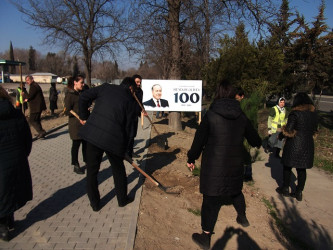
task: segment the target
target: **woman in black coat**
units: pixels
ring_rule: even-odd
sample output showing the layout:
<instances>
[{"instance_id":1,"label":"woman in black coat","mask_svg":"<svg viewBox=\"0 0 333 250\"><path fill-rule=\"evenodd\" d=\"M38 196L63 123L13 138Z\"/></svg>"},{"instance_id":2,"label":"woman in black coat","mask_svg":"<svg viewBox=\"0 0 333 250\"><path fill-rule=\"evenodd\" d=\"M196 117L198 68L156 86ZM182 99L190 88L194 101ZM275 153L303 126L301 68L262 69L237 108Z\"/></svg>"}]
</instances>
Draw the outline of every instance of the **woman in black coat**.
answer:
<instances>
[{"instance_id":1,"label":"woman in black coat","mask_svg":"<svg viewBox=\"0 0 333 250\"><path fill-rule=\"evenodd\" d=\"M72 141L71 156L71 163L73 166L74 172L78 174L84 174L84 170L80 166L78 159L78 155L80 146L82 143L82 153L84 162L86 162L86 144L84 140L82 140L78 134L79 130L82 126L82 121L76 118L70 111L74 111L77 114L79 114L79 98L80 94L83 90L84 86L84 77L80 74L69 79L68 84L68 91L65 97L65 114L69 116L68 122L69 130L69 134Z\"/></svg>"},{"instance_id":2,"label":"woman in black coat","mask_svg":"<svg viewBox=\"0 0 333 250\"><path fill-rule=\"evenodd\" d=\"M54 83L51 83L51 86L49 92L49 97L50 105L51 115L54 115L54 110L58 108L57 106L58 94L56 87L56 83L52 82Z\"/></svg>"},{"instance_id":3,"label":"woman in black coat","mask_svg":"<svg viewBox=\"0 0 333 250\"><path fill-rule=\"evenodd\" d=\"M219 211L222 205L233 204L238 214L236 221L243 226L248 226L249 224L245 214L246 209L245 200L242 192L244 171L243 146L243 141L245 137L251 146L260 147L261 143L261 139L249 120L242 111L240 107L240 103L235 99L236 90L228 81L224 80L218 85L215 99L196 132L192 146L188 153L188 162L187 164L191 171L194 169L194 161L199 158L202 151L202 159L200 173L200 191L203 195L203 199L201 217L202 234L194 233L191 238L200 246L206 249L210 248L210 241L217 219Z\"/></svg>"},{"instance_id":4,"label":"woman in black coat","mask_svg":"<svg viewBox=\"0 0 333 250\"><path fill-rule=\"evenodd\" d=\"M26 202L32 199L32 184L30 170L28 160L32 145L32 138L29 126L25 118L20 110L15 109L11 102L11 98L4 89L0 85L0 239L8 241L9 239L9 229L13 229L14 217L14 212L26 204Z\"/></svg>"},{"instance_id":5,"label":"woman in black coat","mask_svg":"<svg viewBox=\"0 0 333 250\"><path fill-rule=\"evenodd\" d=\"M295 167L297 172L297 179L298 181L295 192L290 195L300 201L302 200L302 192L304 189L306 178L306 169L309 169L313 167L314 153L314 143L313 136L317 130L317 117L313 103L309 96L305 93L298 93L294 98L292 109L292 111L289 115L287 124L282 129L283 136L287 138L284 146L282 158L283 170L283 183L282 187L278 187L275 191L285 196L289 196L289 188L291 177L292 168Z\"/></svg>"}]
</instances>

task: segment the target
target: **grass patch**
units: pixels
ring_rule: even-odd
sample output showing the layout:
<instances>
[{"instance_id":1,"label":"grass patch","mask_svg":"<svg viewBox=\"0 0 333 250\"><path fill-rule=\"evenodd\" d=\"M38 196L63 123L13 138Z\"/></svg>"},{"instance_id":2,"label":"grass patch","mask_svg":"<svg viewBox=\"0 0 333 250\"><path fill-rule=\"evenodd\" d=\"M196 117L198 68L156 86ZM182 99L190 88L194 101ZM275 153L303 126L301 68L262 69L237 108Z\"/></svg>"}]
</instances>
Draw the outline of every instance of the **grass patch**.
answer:
<instances>
[{"instance_id":1,"label":"grass patch","mask_svg":"<svg viewBox=\"0 0 333 250\"><path fill-rule=\"evenodd\" d=\"M333 172L333 162L329 160L316 156L315 155L314 162L314 166L324 170L332 174Z\"/></svg>"},{"instance_id":2,"label":"grass patch","mask_svg":"<svg viewBox=\"0 0 333 250\"><path fill-rule=\"evenodd\" d=\"M279 217L274 207L270 202L270 201L264 198L262 198L262 201L265 205L268 210L269 213L273 219L278 229L281 233L292 245L296 245L300 247L302 249L313 249L301 240L299 239L295 236L293 234L287 227Z\"/></svg>"},{"instance_id":3,"label":"grass patch","mask_svg":"<svg viewBox=\"0 0 333 250\"><path fill-rule=\"evenodd\" d=\"M201 216L201 210L199 209L194 209L188 208L187 210L193 214L197 216Z\"/></svg>"},{"instance_id":4,"label":"grass patch","mask_svg":"<svg viewBox=\"0 0 333 250\"><path fill-rule=\"evenodd\" d=\"M200 167L199 169L196 165L194 169L192 172L193 175L196 176L200 176Z\"/></svg>"},{"instance_id":5,"label":"grass patch","mask_svg":"<svg viewBox=\"0 0 333 250\"><path fill-rule=\"evenodd\" d=\"M250 181L243 182L248 186L253 187L254 187L255 182L252 180Z\"/></svg>"}]
</instances>

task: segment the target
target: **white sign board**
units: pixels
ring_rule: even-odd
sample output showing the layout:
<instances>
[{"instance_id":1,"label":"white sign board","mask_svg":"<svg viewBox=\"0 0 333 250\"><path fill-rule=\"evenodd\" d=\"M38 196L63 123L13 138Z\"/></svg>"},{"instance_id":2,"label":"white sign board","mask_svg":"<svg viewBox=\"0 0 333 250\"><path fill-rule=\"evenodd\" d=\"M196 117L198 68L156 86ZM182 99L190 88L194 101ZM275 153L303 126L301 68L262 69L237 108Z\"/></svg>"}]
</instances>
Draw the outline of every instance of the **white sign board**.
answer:
<instances>
[{"instance_id":1,"label":"white sign board","mask_svg":"<svg viewBox=\"0 0 333 250\"><path fill-rule=\"evenodd\" d=\"M150 111L191 111L200 112L202 103L202 80L160 80L142 79L143 103L145 110Z\"/></svg>"}]
</instances>

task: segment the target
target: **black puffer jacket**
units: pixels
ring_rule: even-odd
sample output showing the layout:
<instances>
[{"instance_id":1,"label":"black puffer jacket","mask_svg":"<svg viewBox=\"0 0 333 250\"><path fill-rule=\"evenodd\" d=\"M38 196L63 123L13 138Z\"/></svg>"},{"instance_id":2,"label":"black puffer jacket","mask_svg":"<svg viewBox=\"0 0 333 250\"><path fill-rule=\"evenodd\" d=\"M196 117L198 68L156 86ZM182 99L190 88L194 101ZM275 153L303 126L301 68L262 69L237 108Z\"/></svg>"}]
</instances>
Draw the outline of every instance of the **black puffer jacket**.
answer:
<instances>
[{"instance_id":1,"label":"black puffer jacket","mask_svg":"<svg viewBox=\"0 0 333 250\"><path fill-rule=\"evenodd\" d=\"M317 116L313 105L302 105L294 108L288 117L288 121L285 127L283 127L283 135L287 137L283 151L282 160L282 164L289 167L302 168L312 168L313 164L314 154L314 143L313 136L317 130Z\"/></svg>"},{"instance_id":2,"label":"black puffer jacket","mask_svg":"<svg viewBox=\"0 0 333 250\"><path fill-rule=\"evenodd\" d=\"M260 147L261 143L261 139L249 120L241 110L239 102L233 99L219 99L212 104L210 109L204 117L197 131L191 148L188 153L188 162L193 163L200 155L203 150L200 177L200 192L206 195L215 196L227 195L227 196L239 194L243 186L243 175L244 171L243 160L243 141L245 137L251 146Z\"/></svg>"},{"instance_id":3,"label":"black puffer jacket","mask_svg":"<svg viewBox=\"0 0 333 250\"><path fill-rule=\"evenodd\" d=\"M29 126L25 118L20 110L16 110L11 103L7 100L0 98L0 218L9 215L26 204L26 202L32 199L32 183L28 159L32 145L32 138Z\"/></svg>"},{"instance_id":4,"label":"black puffer jacket","mask_svg":"<svg viewBox=\"0 0 333 250\"><path fill-rule=\"evenodd\" d=\"M79 129L79 136L83 139L106 151L113 153L122 157L124 156L131 131L133 127L133 118L136 112L135 101L129 91L121 86L105 83L97 87L92 88L81 93L79 101L79 108L80 118L83 120L87 120L86 124ZM89 117L88 106L95 100L95 104L92 112Z\"/></svg>"}]
</instances>

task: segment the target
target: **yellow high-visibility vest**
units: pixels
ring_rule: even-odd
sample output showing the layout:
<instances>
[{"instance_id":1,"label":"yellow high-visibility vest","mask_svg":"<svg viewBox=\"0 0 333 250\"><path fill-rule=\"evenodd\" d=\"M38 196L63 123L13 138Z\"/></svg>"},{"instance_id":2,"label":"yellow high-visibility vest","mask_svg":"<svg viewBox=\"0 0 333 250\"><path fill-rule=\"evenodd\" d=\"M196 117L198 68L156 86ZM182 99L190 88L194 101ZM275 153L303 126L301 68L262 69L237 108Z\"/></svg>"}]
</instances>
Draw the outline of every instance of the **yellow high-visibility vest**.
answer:
<instances>
[{"instance_id":1,"label":"yellow high-visibility vest","mask_svg":"<svg viewBox=\"0 0 333 250\"><path fill-rule=\"evenodd\" d=\"M276 133L278 127L282 127L282 126L286 125L286 115L285 108L283 111L279 112L279 110L277 106L274 106L275 114L275 116L273 120L272 119L271 128L272 133Z\"/></svg>"},{"instance_id":2,"label":"yellow high-visibility vest","mask_svg":"<svg viewBox=\"0 0 333 250\"><path fill-rule=\"evenodd\" d=\"M23 102L23 98L21 92L23 91L19 88L17 88L17 90L19 93L19 100L17 97L16 100L19 101L20 104L24 103Z\"/></svg>"}]
</instances>

